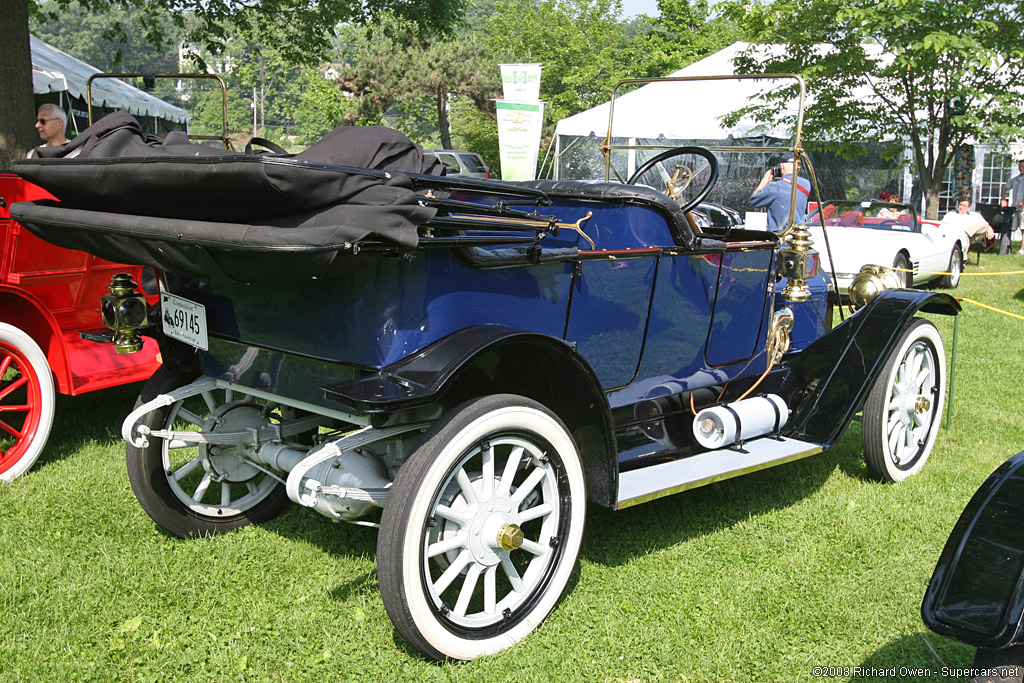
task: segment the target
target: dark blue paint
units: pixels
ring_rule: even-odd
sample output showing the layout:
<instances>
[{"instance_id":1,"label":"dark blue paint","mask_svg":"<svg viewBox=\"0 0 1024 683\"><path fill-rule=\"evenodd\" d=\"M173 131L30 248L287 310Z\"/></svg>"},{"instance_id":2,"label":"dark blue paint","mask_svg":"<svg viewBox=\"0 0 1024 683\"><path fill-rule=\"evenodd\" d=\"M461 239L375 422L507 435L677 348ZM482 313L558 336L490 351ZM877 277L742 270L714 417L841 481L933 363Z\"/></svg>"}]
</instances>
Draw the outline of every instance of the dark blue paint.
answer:
<instances>
[{"instance_id":1,"label":"dark blue paint","mask_svg":"<svg viewBox=\"0 0 1024 683\"><path fill-rule=\"evenodd\" d=\"M391 364L456 331L478 324L500 324L511 328L533 331L559 338L563 335L568 307L572 265L567 262L489 270L474 269L457 261L448 249L419 250L411 264L387 259L375 267L351 272L344 277L284 287L216 281L185 288L178 293L207 306L212 334L221 334L244 343L352 365L375 367Z\"/></svg>"},{"instance_id":2,"label":"dark blue paint","mask_svg":"<svg viewBox=\"0 0 1024 683\"><path fill-rule=\"evenodd\" d=\"M627 385L634 377L640 360L652 291L658 264L658 257L642 257L583 261L574 288L573 299L566 340L577 343L578 350L589 362L605 388Z\"/></svg>"},{"instance_id":3,"label":"dark blue paint","mask_svg":"<svg viewBox=\"0 0 1024 683\"><path fill-rule=\"evenodd\" d=\"M284 394L318 402L282 376L285 366L302 366L293 358L315 359L302 370L321 369L316 385L362 381L360 371L395 366L427 347L458 332L491 324L572 343L604 387L620 438L620 459L683 449L689 419L680 413L689 391L724 385L763 374L767 360L763 351L773 308L785 304L795 312L794 346L805 346L824 333L827 291L821 277L812 282L812 301L798 304L783 302L775 293L776 254L772 246L707 241L705 249L682 250L660 209L617 201L559 200L539 212L572 224L591 214L580 226L593 245L577 231L564 227L540 245L547 250L578 248L580 255L542 266L525 263L498 268L476 267L487 259L471 260L455 249L418 249L410 262L387 258L374 267L350 272L343 277L285 288L220 281L194 284L177 293L207 305L212 334L238 343L215 343L203 361L208 375L285 390ZM256 369L243 368L247 347L271 351L256 353Z\"/></svg>"},{"instance_id":4,"label":"dark blue paint","mask_svg":"<svg viewBox=\"0 0 1024 683\"><path fill-rule=\"evenodd\" d=\"M808 286L812 292L811 299L805 302L795 303L786 301L782 294L789 281L784 278L776 285L775 308L789 307L794 317L794 326L791 335L790 351L800 351L825 334L829 328L828 322L829 306L827 281L820 275L808 281Z\"/></svg>"},{"instance_id":5,"label":"dark blue paint","mask_svg":"<svg viewBox=\"0 0 1024 683\"><path fill-rule=\"evenodd\" d=\"M715 310L706 350L706 358L709 366L719 366L743 361L751 358L759 349L763 349L767 331L765 324L766 294L770 277L774 278L773 261L774 252L768 248L758 250L725 252L721 257L721 267L715 302Z\"/></svg>"}]
</instances>

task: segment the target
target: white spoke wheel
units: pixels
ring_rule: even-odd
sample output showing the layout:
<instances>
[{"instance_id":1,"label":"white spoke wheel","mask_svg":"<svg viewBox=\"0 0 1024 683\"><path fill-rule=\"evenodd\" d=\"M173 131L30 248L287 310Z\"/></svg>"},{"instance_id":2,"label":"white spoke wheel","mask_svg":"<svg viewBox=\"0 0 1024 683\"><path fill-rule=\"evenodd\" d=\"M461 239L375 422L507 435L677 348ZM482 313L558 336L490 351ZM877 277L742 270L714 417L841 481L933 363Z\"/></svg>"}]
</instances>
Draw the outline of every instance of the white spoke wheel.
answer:
<instances>
[{"instance_id":1,"label":"white spoke wheel","mask_svg":"<svg viewBox=\"0 0 1024 683\"><path fill-rule=\"evenodd\" d=\"M576 444L556 415L532 400L511 395L495 395L470 401L450 411L424 435L423 441L400 468L382 516L378 545L378 576L383 602L396 629L412 646L431 658L468 660L508 648L532 632L554 608L566 586L576 562L582 538L585 513L585 479Z\"/></svg>"},{"instance_id":2,"label":"white spoke wheel","mask_svg":"<svg viewBox=\"0 0 1024 683\"><path fill-rule=\"evenodd\" d=\"M919 471L926 461L935 442L943 411L946 377L945 355L941 339L934 325L925 319L914 319L903 334L898 344L872 388L863 409L863 442L866 461L872 475L883 481L898 482Z\"/></svg>"},{"instance_id":3,"label":"white spoke wheel","mask_svg":"<svg viewBox=\"0 0 1024 683\"><path fill-rule=\"evenodd\" d=\"M0 481L8 482L26 472L35 462L44 448L53 423L55 400L55 392L52 374L45 355L33 339L23 331L8 324L0 323Z\"/></svg>"},{"instance_id":4,"label":"white spoke wheel","mask_svg":"<svg viewBox=\"0 0 1024 683\"><path fill-rule=\"evenodd\" d=\"M236 447L198 445L184 441L171 441L150 436L148 446L141 449L128 445L126 454L128 474L133 491L146 513L159 525L173 535L184 538L221 533L250 524L267 521L281 512L288 502L284 484L250 464ZM245 397L216 390L187 401L180 401L148 414L141 422L153 430L167 429L215 432L219 430L236 431L263 427L273 421L265 407ZM192 380L161 367L146 385L141 395L151 398L178 388Z\"/></svg>"}]
</instances>

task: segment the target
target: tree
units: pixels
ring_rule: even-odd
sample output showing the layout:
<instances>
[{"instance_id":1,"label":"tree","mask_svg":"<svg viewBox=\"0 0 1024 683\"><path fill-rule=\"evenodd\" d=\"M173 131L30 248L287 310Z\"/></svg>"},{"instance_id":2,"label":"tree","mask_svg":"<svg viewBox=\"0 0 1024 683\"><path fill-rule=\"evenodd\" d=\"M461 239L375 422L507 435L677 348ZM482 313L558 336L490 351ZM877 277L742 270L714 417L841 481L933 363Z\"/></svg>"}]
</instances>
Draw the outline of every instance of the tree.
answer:
<instances>
[{"instance_id":1,"label":"tree","mask_svg":"<svg viewBox=\"0 0 1024 683\"><path fill-rule=\"evenodd\" d=\"M741 39L741 32L735 25L718 16L712 16L708 0L659 0L659 16L653 19L645 17L635 22L636 35L646 55L646 75L654 77L663 76L680 69Z\"/></svg>"},{"instance_id":2,"label":"tree","mask_svg":"<svg viewBox=\"0 0 1024 683\"><path fill-rule=\"evenodd\" d=\"M318 70L304 67L299 82L301 95L295 113L297 144L308 145L317 141L334 128L348 119L355 106L337 85L336 81Z\"/></svg>"},{"instance_id":3,"label":"tree","mask_svg":"<svg viewBox=\"0 0 1024 683\"><path fill-rule=\"evenodd\" d=\"M473 101L478 110L493 109L490 99L496 97L499 89L499 75L475 38L467 37L448 41L435 41L429 44L410 65L410 73L415 73L425 89L433 99L436 110L442 149L452 149L448 112L450 98L466 97Z\"/></svg>"},{"instance_id":4,"label":"tree","mask_svg":"<svg viewBox=\"0 0 1024 683\"><path fill-rule=\"evenodd\" d=\"M191 92L189 133L197 135L207 135L218 136L222 135L224 122L224 103L221 88L217 87L195 88ZM237 137L241 132L251 130L253 116L249 97L250 93L236 88L227 88L227 129L230 136ZM247 140L248 136L243 135L241 141Z\"/></svg>"},{"instance_id":5,"label":"tree","mask_svg":"<svg viewBox=\"0 0 1024 683\"><path fill-rule=\"evenodd\" d=\"M723 2L724 13L762 43L785 43L782 52L765 45L755 46L737 66L744 72L794 72L806 76L811 104L806 109L804 138L824 142L831 150L848 155L858 154L863 142L895 137L908 142L927 202L928 218L936 218L942 179L958 148L969 141L1003 139L1016 136L1024 122L1018 86L1024 73L1024 26L1020 3L993 3L982 0L782 0L768 3L749 3L744 0ZM777 91L773 104L793 98L794 87ZM771 114L771 106L759 109L761 115Z\"/></svg>"},{"instance_id":6,"label":"tree","mask_svg":"<svg viewBox=\"0 0 1024 683\"><path fill-rule=\"evenodd\" d=\"M159 46L147 40L140 28L140 10L114 7L102 12L91 11L77 2L61 9L54 0L43 0L39 5L35 16L29 23L33 35L105 72L173 72L177 70L177 50L172 46ZM172 20L166 12L158 12L162 17L150 19L162 22L164 35L174 35Z\"/></svg>"},{"instance_id":7,"label":"tree","mask_svg":"<svg viewBox=\"0 0 1024 683\"><path fill-rule=\"evenodd\" d=\"M630 40L625 25L620 21L621 5L620 0L499 0L485 23L487 47L497 61L542 63L541 99L545 101L545 117L553 122L596 105L608 99L615 84L621 79L645 74L644 53L640 45Z\"/></svg>"},{"instance_id":8,"label":"tree","mask_svg":"<svg viewBox=\"0 0 1024 683\"><path fill-rule=\"evenodd\" d=\"M392 16L356 35L343 47L347 60L340 72L341 86L355 97L356 108L350 115L350 120L377 123L388 110L397 109L404 113L397 126L412 137L421 139L430 128L437 130L442 148L451 148L449 108L452 98L467 97L480 109L487 109L499 86L497 69L475 37L468 35L449 37L424 32L409 22Z\"/></svg>"},{"instance_id":9,"label":"tree","mask_svg":"<svg viewBox=\"0 0 1024 683\"><path fill-rule=\"evenodd\" d=\"M39 143L38 135L31 125L35 114L32 84L31 55L29 40L29 9L27 3L0 1L0 24L8 34L0 44L0 91L3 95L0 99L0 169L9 168L13 159L22 157L30 149Z\"/></svg>"},{"instance_id":10,"label":"tree","mask_svg":"<svg viewBox=\"0 0 1024 683\"><path fill-rule=\"evenodd\" d=\"M365 22L387 10L440 33L448 32L460 20L465 0L375 0L371 3L352 0L235 0L231 2L203 0L79 0L79 4L91 11L102 12L112 7L139 10L136 16L141 32L152 42L162 44L168 36L164 19L169 15L174 31L180 31L187 42L199 44L214 53L220 50L236 29L251 34L260 34L270 28L283 57L298 64L317 63L330 45L330 40L341 22ZM0 4L0 23L6 32L0 46L0 108L0 167L9 167L11 160L21 156L32 146L34 138L30 123L33 113L31 83L31 60L28 39L28 18L30 14L48 18L36 0L3 0ZM64 10L72 4L72 0L53 0L57 10Z\"/></svg>"}]
</instances>

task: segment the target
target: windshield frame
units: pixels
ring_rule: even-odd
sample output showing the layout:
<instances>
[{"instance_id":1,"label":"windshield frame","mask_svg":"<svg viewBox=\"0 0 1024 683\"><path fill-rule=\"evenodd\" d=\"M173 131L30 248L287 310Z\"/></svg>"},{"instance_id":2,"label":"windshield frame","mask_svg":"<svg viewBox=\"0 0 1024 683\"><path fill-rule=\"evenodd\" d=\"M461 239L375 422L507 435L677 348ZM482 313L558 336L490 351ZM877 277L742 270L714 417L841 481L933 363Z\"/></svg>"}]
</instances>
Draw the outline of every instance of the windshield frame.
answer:
<instances>
[{"instance_id":1,"label":"windshield frame","mask_svg":"<svg viewBox=\"0 0 1024 683\"><path fill-rule=\"evenodd\" d=\"M806 159L802 141L802 133L806 95L806 83L801 75L790 73L769 73L765 74L743 74L696 76L674 76L658 78L638 78L621 80L614 86L609 106L609 113L607 134L601 145L605 166L605 182L613 182L612 173L619 182L626 182L611 164L612 152L616 150L674 150L674 145L613 144L612 139L616 98L621 96L620 89L630 86L657 83L755 80L778 81L795 80L799 92L794 130L790 146L769 145L765 146L749 146L731 145L701 146L711 152L752 152L779 153L790 152L794 154L793 179L798 177L802 162ZM789 211L786 227L782 234L794 228L798 183L792 182ZM808 166L813 180L813 169L808 162Z\"/></svg>"}]
</instances>

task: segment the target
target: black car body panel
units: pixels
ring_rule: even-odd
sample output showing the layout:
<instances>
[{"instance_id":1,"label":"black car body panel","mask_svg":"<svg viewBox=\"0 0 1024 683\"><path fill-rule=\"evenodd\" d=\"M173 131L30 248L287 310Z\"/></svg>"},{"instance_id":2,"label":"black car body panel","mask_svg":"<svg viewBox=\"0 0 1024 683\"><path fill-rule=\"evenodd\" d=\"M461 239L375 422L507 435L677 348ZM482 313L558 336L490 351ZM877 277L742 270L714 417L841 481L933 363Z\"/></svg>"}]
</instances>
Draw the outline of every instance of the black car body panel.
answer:
<instances>
[{"instance_id":1,"label":"black car body panel","mask_svg":"<svg viewBox=\"0 0 1024 683\"><path fill-rule=\"evenodd\" d=\"M793 410L793 420L786 430L790 435L824 444L835 443L863 404L867 393L902 334L918 311L955 315L960 311L960 304L948 294L924 291L902 289L884 291L862 309L792 358L789 363L790 371L780 391Z\"/></svg>"},{"instance_id":2,"label":"black car body panel","mask_svg":"<svg viewBox=\"0 0 1024 683\"><path fill-rule=\"evenodd\" d=\"M1005 461L982 485L969 502L956 524L941 554L922 604L922 617L926 625L935 632L981 648L998 649L1021 642L1024 607L1024 465L1024 451Z\"/></svg>"}]
</instances>

